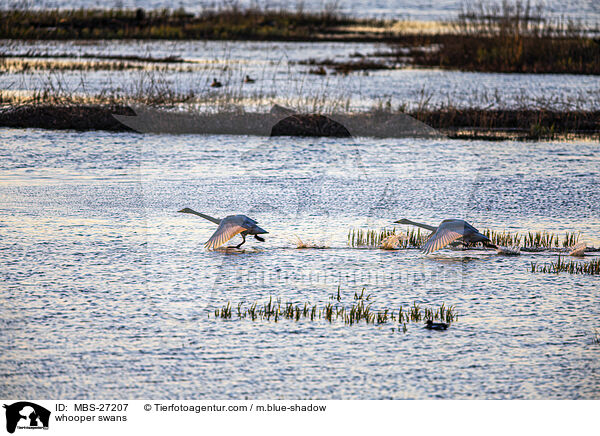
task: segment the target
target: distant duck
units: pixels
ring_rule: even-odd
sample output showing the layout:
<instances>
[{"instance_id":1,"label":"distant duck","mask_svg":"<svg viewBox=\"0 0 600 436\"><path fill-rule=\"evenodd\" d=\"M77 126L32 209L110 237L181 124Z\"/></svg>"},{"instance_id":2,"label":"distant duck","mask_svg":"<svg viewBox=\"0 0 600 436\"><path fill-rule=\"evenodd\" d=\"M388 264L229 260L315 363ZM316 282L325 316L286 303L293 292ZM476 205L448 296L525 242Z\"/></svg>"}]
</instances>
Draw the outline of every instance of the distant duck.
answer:
<instances>
[{"instance_id":1,"label":"distant duck","mask_svg":"<svg viewBox=\"0 0 600 436\"><path fill-rule=\"evenodd\" d=\"M438 322L433 322L433 320L429 319L428 319L425 324L425 328L432 330L444 330L448 329L449 325L448 323Z\"/></svg>"},{"instance_id":2,"label":"distant duck","mask_svg":"<svg viewBox=\"0 0 600 436\"><path fill-rule=\"evenodd\" d=\"M215 78L213 78L213 80L210 86L214 88L219 88L223 86L222 83Z\"/></svg>"},{"instance_id":3,"label":"distant duck","mask_svg":"<svg viewBox=\"0 0 600 436\"><path fill-rule=\"evenodd\" d=\"M250 75L246 75L244 81L244 83L253 83L256 81L249 76Z\"/></svg>"}]
</instances>

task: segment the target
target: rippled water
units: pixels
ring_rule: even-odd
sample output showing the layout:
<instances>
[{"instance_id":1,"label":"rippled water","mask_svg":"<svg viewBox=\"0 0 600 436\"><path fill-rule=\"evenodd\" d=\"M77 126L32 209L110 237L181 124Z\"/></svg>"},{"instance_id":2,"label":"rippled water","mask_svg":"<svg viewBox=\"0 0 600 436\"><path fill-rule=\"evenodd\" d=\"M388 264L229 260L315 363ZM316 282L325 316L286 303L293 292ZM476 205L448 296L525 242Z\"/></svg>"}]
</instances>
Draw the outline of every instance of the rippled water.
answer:
<instances>
[{"instance_id":1,"label":"rippled water","mask_svg":"<svg viewBox=\"0 0 600 436\"><path fill-rule=\"evenodd\" d=\"M598 277L531 274L529 263L555 260L555 254L545 253L505 257L481 250L443 251L426 257L415 250L386 252L375 249L351 249L345 242L350 227L380 228L403 216L434 224L446 217L464 217L480 229L580 231L587 244L600 246L598 144L589 142L468 142L445 140L302 139L219 136L185 136L60 132L2 129L0 156L0 300L2 340L0 344L0 389L5 397L59 398L530 398L599 398L600 348L591 341L600 316ZM395 325L374 326L282 321L216 320L206 315L227 303L265 301L271 296L287 301L326 304L339 285L346 303L364 286L373 295L374 307L395 309L417 302L426 306L454 305L460 316L447 332L432 332L410 323L405 333L392 330ZM215 230L214 223L175 212L185 206L219 217L245 212L269 231L264 244L250 239L241 253L206 252L202 245ZM329 244L329 250L295 250L293 236Z\"/></svg>"},{"instance_id":2,"label":"rippled water","mask_svg":"<svg viewBox=\"0 0 600 436\"><path fill-rule=\"evenodd\" d=\"M320 0L305 0L294 2L279 0L241 0L234 3L242 7L252 7L256 6L272 8L295 9L301 4L304 11L321 11L335 5L335 9L352 16L423 20L445 20L453 18L462 10L463 5L469 3L478 4L478 1L450 0L419 0L415 1L403 0L376 0L372 1L358 0L340 0L336 1ZM182 7L189 11L197 12L207 8L230 6L231 2L210 0L180 0L176 3L166 0L110 0L101 4L88 0L40 0L31 5L35 7L58 8L96 8L100 7L113 8L118 7L156 9ZM600 19L600 6L596 0L544 0L534 4L542 4L546 13L551 16L558 17L569 17L592 23ZM2 0L0 6L5 8L19 3L13 0Z\"/></svg>"},{"instance_id":3,"label":"rippled water","mask_svg":"<svg viewBox=\"0 0 600 436\"><path fill-rule=\"evenodd\" d=\"M389 101L393 108L448 105L458 107L504 108L541 107L545 109L572 110L581 109L600 110L600 76L541 74L503 74L404 68L368 72L368 77L360 73L320 76L308 73L312 66L298 64L309 59L343 61L357 61L355 54L370 55L390 52L390 47L384 44L348 43L296 43L201 41L171 41L25 42L0 41L1 51L13 55L40 54L51 55L145 56L157 58L176 56L191 62L172 65L165 71L131 70L113 71L75 70L53 71L32 69L26 72L7 71L0 75L0 89L15 92L48 90L49 94L78 95L131 95L135 96L173 92L187 95L190 91L209 101L231 95L229 102L263 110L275 103L304 108L313 104L321 104L330 110L345 111L349 109L367 110L378 104ZM209 86L216 76L225 86L217 90ZM244 75L249 75L257 81L253 84L243 84ZM67 64L81 59L60 58L56 60Z\"/></svg>"}]
</instances>

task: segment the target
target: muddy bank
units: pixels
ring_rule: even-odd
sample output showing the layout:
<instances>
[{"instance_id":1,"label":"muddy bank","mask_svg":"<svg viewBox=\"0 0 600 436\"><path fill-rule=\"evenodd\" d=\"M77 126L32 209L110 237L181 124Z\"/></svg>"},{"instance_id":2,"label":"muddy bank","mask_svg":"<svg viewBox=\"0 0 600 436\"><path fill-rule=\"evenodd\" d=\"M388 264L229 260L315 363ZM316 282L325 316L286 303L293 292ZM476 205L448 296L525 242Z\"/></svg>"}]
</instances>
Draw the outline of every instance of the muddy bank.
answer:
<instances>
[{"instance_id":1,"label":"muddy bank","mask_svg":"<svg viewBox=\"0 0 600 436\"><path fill-rule=\"evenodd\" d=\"M147 107L136 106L132 108L121 106L79 105L72 106L32 105L3 109L0 113L0 126L10 127L84 130L133 131L145 133L194 134L228 134L270 136L326 136L339 137L360 136L383 137L439 137L443 136L435 129L406 114L376 113L322 115L318 114L298 114L288 109L276 106L268 113L229 112L219 113L176 112Z\"/></svg>"},{"instance_id":2,"label":"muddy bank","mask_svg":"<svg viewBox=\"0 0 600 436\"><path fill-rule=\"evenodd\" d=\"M517 110L497 109L446 109L440 110L427 111L411 114L417 119L437 129L444 131L450 136L458 135L464 137L469 137L487 139L502 139L507 138L528 139L551 138L572 135L595 137L600 133L600 111L554 111L535 109L521 109Z\"/></svg>"},{"instance_id":3,"label":"muddy bank","mask_svg":"<svg viewBox=\"0 0 600 436\"><path fill-rule=\"evenodd\" d=\"M589 111L558 112L538 110L491 110L469 109L436 110L410 113L373 112L350 114L297 114L290 110L276 106L268 113L248 113L242 112L213 114L164 111L156 108L107 105L31 105L5 108L0 111L0 127L88 130L103 130L117 132L131 131L181 134L229 134L271 136L311 136L426 137L430 138L448 136L454 138L500 140L509 138L521 140L547 138L559 138L572 136L596 138L600 136L600 111Z\"/></svg>"},{"instance_id":4,"label":"muddy bank","mask_svg":"<svg viewBox=\"0 0 600 436\"><path fill-rule=\"evenodd\" d=\"M125 106L111 105L102 106L98 105L28 105L24 106L8 107L0 109L0 127L27 128L39 128L55 130L77 130L81 131L94 130L101 130L119 132L132 130L116 119L112 114L131 115L136 115L131 109Z\"/></svg>"}]
</instances>

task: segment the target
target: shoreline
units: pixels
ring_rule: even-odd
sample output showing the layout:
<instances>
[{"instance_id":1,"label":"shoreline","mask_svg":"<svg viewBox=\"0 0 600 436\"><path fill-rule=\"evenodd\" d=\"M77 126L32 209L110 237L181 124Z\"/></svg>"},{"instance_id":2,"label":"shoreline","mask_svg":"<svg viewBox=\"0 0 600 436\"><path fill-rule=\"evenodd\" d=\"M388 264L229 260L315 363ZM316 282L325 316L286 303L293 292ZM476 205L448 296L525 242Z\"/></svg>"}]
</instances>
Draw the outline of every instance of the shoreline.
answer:
<instances>
[{"instance_id":1,"label":"shoreline","mask_svg":"<svg viewBox=\"0 0 600 436\"><path fill-rule=\"evenodd\" d=\"M375 111L345 114L296 114L292 112L268 113L237 112L233 113L174 113L150 107L146 112L152 119L141 119L153 128L146 130L129 123L124 124L116 119L113 114L124 116L119 120L135 119L140 112L126 105L58 104L9 106L0 109L0 128L38 128L54 130L102 131L119 132L146 131L172 133L263 135L267 136L276 123L291 115L302 120L318 117L332 119L343 125L352 126L351 132L361 132L351 136L394 137L445 137L453 139L487 140L491 141L514 140L522 141L552 139L557 140L581 139L600 140L600 111L580 111L566 112L535 110L523 110L443 109L409 113ZM302 131L293 131L293 124L290 136L335 136L310 125ZM169 127L161 128L161 124Z\"/></svg>"}]
</instances>

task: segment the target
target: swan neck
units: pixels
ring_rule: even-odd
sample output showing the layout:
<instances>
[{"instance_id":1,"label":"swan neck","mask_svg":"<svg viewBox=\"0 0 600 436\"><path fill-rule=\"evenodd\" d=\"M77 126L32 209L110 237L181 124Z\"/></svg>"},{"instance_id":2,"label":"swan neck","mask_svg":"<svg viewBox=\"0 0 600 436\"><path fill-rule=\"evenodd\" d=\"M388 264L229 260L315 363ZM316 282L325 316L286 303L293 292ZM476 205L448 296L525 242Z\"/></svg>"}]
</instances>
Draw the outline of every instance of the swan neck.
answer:
<instances>
[{"instance_id":1,"label":"swan neck","mask_svg":"<svg viewBox=\"0 0 600 436\"><path fill-rule=\"evenodd\" d=\"M221 220L195 211L191 210L188 213L194 214L212 222L219 225Z\"/></svg>"},{"instance_id":2,"label":"swan neck","mask_svg":"<svg viewBox=\"0 0 600 436\"><path fill-rule=\"evenodd\" d=\"M426 224L419 223L406 219L404 220L405 224L409 224L415 226L434 232L437 230L437 227L430 226Z\"/></svg>"}]
</instances>

